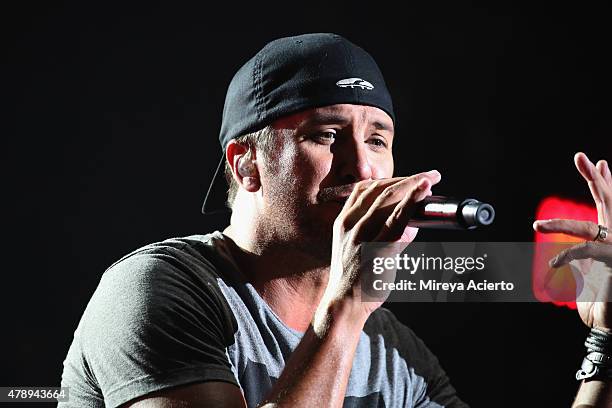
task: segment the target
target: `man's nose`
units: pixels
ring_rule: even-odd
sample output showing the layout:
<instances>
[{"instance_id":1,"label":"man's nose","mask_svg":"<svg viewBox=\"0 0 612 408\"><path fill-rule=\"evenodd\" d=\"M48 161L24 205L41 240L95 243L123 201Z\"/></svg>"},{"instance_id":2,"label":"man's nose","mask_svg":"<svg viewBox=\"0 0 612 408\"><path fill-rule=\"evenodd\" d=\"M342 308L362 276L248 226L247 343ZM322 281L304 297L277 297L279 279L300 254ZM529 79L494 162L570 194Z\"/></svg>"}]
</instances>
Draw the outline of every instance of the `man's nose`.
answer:
<instances>
[{"instance_id":1,"label":"man's nose","mask_svg":"<svg viewBox=\"0 0 612 408\"><path fill-rule=\"evenodd\" d=\"M346 142L345 146L342 145L341 152L336 152L336 155L339 155L340 162L340 166L339 170L341 178L344 183L354 183L363 180L368 180L372 178L373 171L368 158L367 150L367 146L363 139L357 140L351 138L351 140Z\"/></svg>"}]
</instances>

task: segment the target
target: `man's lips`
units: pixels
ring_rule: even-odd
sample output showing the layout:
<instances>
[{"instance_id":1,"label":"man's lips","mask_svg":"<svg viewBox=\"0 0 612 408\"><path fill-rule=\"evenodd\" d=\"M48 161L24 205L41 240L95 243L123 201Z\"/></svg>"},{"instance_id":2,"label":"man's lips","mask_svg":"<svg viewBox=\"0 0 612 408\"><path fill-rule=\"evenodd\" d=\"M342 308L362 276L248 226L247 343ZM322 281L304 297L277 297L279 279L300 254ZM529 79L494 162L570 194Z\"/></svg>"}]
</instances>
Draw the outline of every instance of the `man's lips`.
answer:
<instances>
[{"instance_id":1,"label":"man's lips","mask_svg":"<svg viewBox=\"0 0 612 408\"><path fill-rule=\"evenodd\" d=\"M338 203L344 205L344 204L352 192L355 184L347 184L349 185L344 185L329 187L324 188L319 191L318 196L319 202L333 202Z\"/></svg>"}]
</instances>

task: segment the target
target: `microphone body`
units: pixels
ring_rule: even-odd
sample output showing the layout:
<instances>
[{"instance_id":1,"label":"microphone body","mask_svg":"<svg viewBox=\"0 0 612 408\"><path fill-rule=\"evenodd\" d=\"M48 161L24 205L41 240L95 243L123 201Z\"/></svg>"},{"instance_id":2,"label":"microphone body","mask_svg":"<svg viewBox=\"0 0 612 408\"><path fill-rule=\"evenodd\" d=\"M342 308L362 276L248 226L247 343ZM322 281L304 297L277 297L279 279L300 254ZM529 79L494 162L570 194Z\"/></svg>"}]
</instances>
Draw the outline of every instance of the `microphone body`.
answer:
<instances>
[{"instance_id":1,"label":"microphone body","mask_svg":"<svg viewBox=\"0 0 612 408\"><path fill-rule=\"evenodd\" d=\"M455 229L470 230L482 226L490 225L493 221L495 217L495 211L491 205L474 199L458 199L441 196L430 196L418 203L415 213L408 224L409 226L413 227L435 229Z\"/></svg>"}]
</instances>

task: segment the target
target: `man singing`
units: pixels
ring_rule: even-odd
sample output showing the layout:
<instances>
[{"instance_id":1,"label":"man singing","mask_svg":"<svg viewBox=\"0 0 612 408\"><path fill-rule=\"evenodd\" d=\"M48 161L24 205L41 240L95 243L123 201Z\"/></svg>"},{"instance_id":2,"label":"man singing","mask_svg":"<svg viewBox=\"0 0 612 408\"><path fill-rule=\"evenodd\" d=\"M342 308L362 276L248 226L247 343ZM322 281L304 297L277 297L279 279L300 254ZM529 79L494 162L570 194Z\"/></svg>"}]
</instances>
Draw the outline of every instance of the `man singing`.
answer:
<instances>
[{"instance_id":1,"label":"man singing","mask_svg":"<svg viewBox=\"0 0 612 408\"><path fill-rule=\"evenodd\" d=\"M378 66L366 51L335 34L308 34L271 41L238 70L228 87L219 139L224 153L213 182L218 184L223 164L229 186L228 205L233 210L230 224L224 231L163 241L133 251L106 270L80 321L63 367L62 386L70 387L70 401L59 407L423 407L465 407L438 361L417 336L377 302L361 302L360 247L367 242L412 242L418 230L406 226L417 203L427 197L442 175L435 170L406 177L392 178L394 165L392 152L395 118L391 99ZM215 196L210 188L203 210L209 212Z\"/></svg>"}]
</instances>

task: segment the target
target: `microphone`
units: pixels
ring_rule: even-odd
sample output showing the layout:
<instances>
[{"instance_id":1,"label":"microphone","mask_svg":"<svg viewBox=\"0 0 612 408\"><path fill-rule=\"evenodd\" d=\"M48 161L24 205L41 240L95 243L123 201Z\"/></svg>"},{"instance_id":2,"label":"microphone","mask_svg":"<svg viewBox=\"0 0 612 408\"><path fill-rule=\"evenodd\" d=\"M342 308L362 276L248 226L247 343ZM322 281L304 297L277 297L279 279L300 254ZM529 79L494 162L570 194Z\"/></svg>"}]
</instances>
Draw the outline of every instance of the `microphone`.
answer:
<instances>
[{"instance_id":1,"label":"microphone","mask_svg":"<svg viewBox=\"0 0 612 408\"><path fill-rule=\"evenodd\" d=\"M495 217L495 212L493 207L489 204L481 202L475 199L458 199L441 196L429 196L417 204L417 208L408 225L412 227L435 229L464 229L471 230L481 226L486 226L491 225Z\"/></svg>"}]
</instances>

